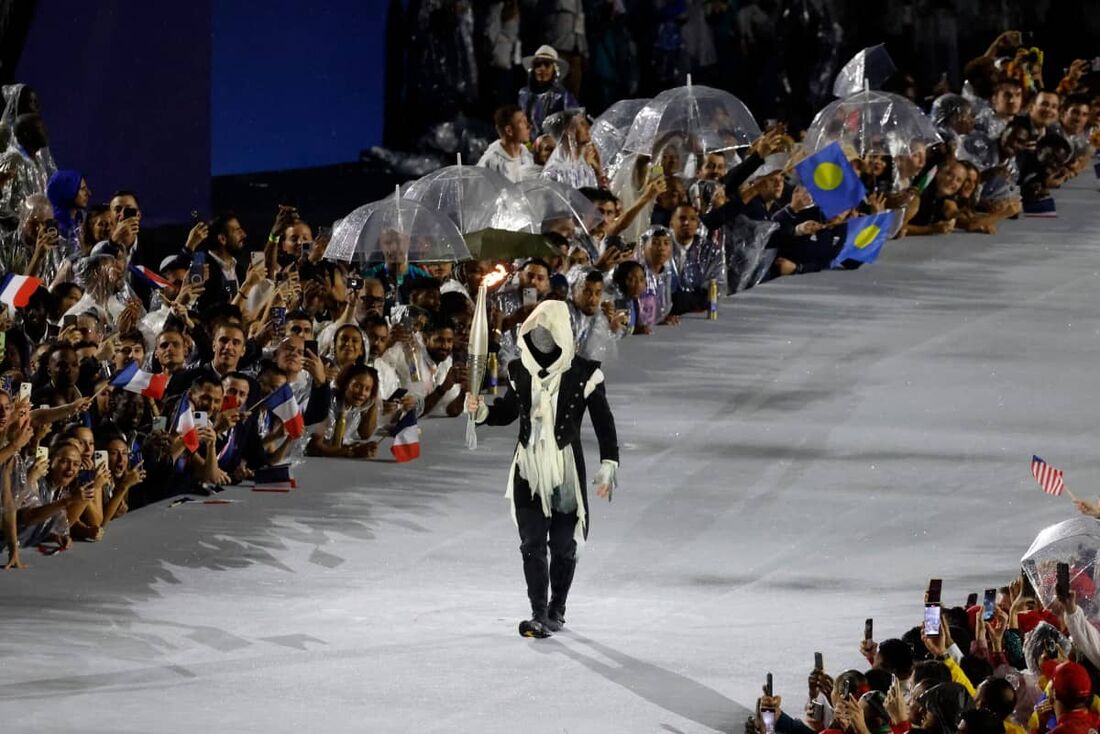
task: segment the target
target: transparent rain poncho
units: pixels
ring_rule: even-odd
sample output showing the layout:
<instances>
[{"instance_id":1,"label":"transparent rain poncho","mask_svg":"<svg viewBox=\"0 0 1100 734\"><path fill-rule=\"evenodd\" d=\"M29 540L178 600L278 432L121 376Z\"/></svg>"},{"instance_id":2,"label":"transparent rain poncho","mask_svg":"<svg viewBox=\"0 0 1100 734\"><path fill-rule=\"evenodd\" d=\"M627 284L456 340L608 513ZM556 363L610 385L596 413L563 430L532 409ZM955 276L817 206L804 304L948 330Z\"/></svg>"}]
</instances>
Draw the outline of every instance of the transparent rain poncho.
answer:
<instances>
[{"instance_id":1,"label":"transparent rain poncho","mask_svg":"<svg viewBox=\"0 0 1100 734\"><path fill-rule=\"evenodd\" d=\"M620 162L619 157L628 133L638 112L649 103L650 99L626 99L614 103L593 122L590 133L591 139L598 152L605 170L610 178Z\"/></svg>"},{"instance_id":2,"label":"transparent rain poncho","mask_svg":"<svg viewBox=\"0 0 1100 734\"><path fill-rule=\"evenodd\" d=\"M24 84L4 85L3 92L5 103L3 114L0 118L0 169L13 172L13 177L4 183L0 193L0 218L13 222L18 218L20 205L27 196L36 193L45 193L50 176L57 170L48 146L43 147L32 156L18 143L15 134L16 121L19 115L19 102L26 88Z\"/></svg>"},{"instance_id":3,"label":"transparent rain poncho","mask_svg":"<svg viewBox=\"0 0 1100 734\"><path fill-rule=\"evenodd\" d=\"M878 89L896 72L896 68L884 45L880 44L862 50L844 65L837 75L833 85L833 96L843 98L861 91L867 88Z\"/></svg>"},{"instance_id":4,"label":"transparent rain poncho","mask_svg":"<svg viewBox=\"0 0 1100 734\"><path fill-rule=\"evenodd\" d=\"M724 227L725 246L729 271L728 280L729 293L735 293L758 285L766 275L775 257L775 250L767 250L769 238L781 227L777 222L753 220L743 215L738 215L732 224Z\"/></svg>"},{"instance_id":5,"label":"transparent rain poncho","mask_svg":"<svg viewBox=\"0 0 1100 734\"><path fill-rule=\"evenodd\" d=\"M652 155L661 142L673 133L683 135L690 143L691 152L699 154L727 150L748 145L761 135L761 131L752 114L741 100L727 92L709 87L691 85L689 76L688 85L667 90L659 94L639 111L628 132L623 147L624 151Z\"/></svg>"},{"instance_id":6,"label":"transparent rain poncho","mask_svg":"<svg viewBox=\"0 0 1100 734\"><path fill-rule=\"evenodd\" d=\"M1048 606L1055 600L1056 568L1058 562L1068 563L1070 568L1070 585L1077 595L1077 603L1091 621L1100 619L1100 602L1097 598L1095 577L1097 553L1100 548L1100 521L1089 517L1078 517L1045 528L1037 536L1021 561L1023 569L1044 606Z\"/></svg>"},{"instance_id":7,"label":"transparent rain poncho","mask_svg":"<svg viewBox=\"0 0 1100 734\"><path fill-rule=\"evenodd\" d=\"M670 231L664 227L656 226L649 229L641 237L638 248L638 260L644 269L646 281L646 289L638 299L638 323L651 326L664 320L671 312L673 305L673 287L676 277L672 260L665 263L661 272L654 272L645 257L645 248L654 236L672 237Z\"/></svg>"},{"instance_id":8,"label":"transparent rain poncho","mask_svg":"<svg viewBox=\"0 0 1100 734\"><path fill-rule=\"evenodd\" d=\"M961 95L949 93L941 95L934 100L930 112L930 119L943 140L949 143L954 147L960 136L957 127L958 123L968 117L973 118L973 106L969 100Z\"/></svg>"},{"instance_id":9,"label":"transparent rain poncho","mask_svg":"<svg viewBox=\"0 0 1100 734\"><path fill-rule=\"evenodd\" d=\"M326 259L348 263L356 262L365 264L407 262L453 262L470 259L470 254L456 225L450 220L416 201L391 196L386 199L361 206L334 224L332 235L324 255Z\"/></svg>"},{"instance_id":10,"label":"transparent rain poncho","mask_svg":"<svg viewBox=\"0 0 1100 734\"><path fill-rule=\"evenodd\" d=\"M522 193L515 185L500 173L483 167L459 164L439 169L407 185L402 192L402 198L418 202L451 220L463 234L491 228L512 231L536 231L530 207Z\"/></svg>"},{"instance_id":11,"label":"transparent rain poncho","mask_svg":"<svg viewBox=\"0 0 1100 734\"><path fill-rule=\"evenodd\" d=\"M554 114L546 118L543 131L555 139L555 147L548 159L539 177L555 181L574 189L585 188L597 188L600 184L596 171L585 157L585 143L581 142L580 127L587 125L584 109L578 108Z\"/></svg>"},{"instance_id":12,"label":"transparent rain poncho","mask_svg":"<svg viewBox=\"0 0 1100 734\"><path fill-rule=\"evenodd\" d=\"M545 227L555 221L570 218L587 234L601 221L602 216L593 202L576 190L552 180L538 179L522 182L518 185L530 205L536 227L545 231Z\"/></svg>"},{"instance_id":13,"label":"transparent rain poncho","mask_svg":"<svg viewBox=\"0 0 1100 734\"><path fill-rule=\"evenodd\" d=\"M912 153L916 144L930 145L942 142L930 118L910 101L898 95L872 90L865 90L830 103L817 114L807 131L803 144L808 152L816 152L835 141L854 150L862 157L873 155L898 156Z\"/></svg>"}]
</instances>

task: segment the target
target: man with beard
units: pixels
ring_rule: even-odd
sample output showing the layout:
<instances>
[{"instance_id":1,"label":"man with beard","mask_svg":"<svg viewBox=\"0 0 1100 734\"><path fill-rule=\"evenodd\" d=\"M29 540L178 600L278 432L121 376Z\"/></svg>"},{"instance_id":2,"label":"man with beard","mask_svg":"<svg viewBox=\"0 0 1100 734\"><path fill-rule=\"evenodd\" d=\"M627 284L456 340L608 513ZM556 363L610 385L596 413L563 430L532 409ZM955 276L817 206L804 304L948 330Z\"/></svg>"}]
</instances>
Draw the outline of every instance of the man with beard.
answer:
<instances>
[{"instance_id":1,"label":"man with beard","mask_svg":"<svg viewBox=\"0 0 1100 734\"><path fill-rule=\"evenodd\" d=\"M519 438L511 465L507 493L521 540L521 553L532 617L519 625L521 636L545 638L564 626L567 599L575 571L577 539L587 537L590 517L580 428L585 411L589 413L599 443L601 467L593 482L598 496L611 499L619 457L615 425L603 384L604 378L598 363L574 355L574 339L565 302L547 300L539 305L519 330L521 356L509 366L509 389L490 407L482 398L467 392L466 407L479 424L507 425L520 418Z\"/></svg>"},{"instance_id":2,"label":"man with beard","mask_svg":"<svg viewBox=\"0 0 1100 734\"><path fill-rule=\"evenodd\" d=\"M576 342L576 354L586 359L603 360L609 356L609 351L615 349L615 340L625 334L626 317L616 312L612 303L603 301L604 285L602 274L596 270L589 270L574 285L568 305L571 323Z\"/></svg>"},{"instance_id":3,"label":"man with beard","mask_svg":"<svg viewBox=\"0 0 1100 734\"><path fill-rule=\"evenodd\" d=\"M467 375L465 365L454 363L452 353L454 346L454 328L450 321L438 320L429 324L424 333L427 357L425 361L431 380L417 383L433 387L424 397L423 416L456 416L462 413L462 394Z\"/></svg>"},{"instance_id":4,"label":"man with beard","mask_svg":"<svg viewBox=\"0 0 1100 734\"><path fill-rule=\"evenodd\" d=\"M213 304L231 301L236 295L240 285L237 272L237 257L243 248L246 240L247 234L234 213L226 212L211 221L210 232L214 236L209 246L208 255L211 261L204 297L200 305L202 309Z\"/></svg>"}]
</instances>

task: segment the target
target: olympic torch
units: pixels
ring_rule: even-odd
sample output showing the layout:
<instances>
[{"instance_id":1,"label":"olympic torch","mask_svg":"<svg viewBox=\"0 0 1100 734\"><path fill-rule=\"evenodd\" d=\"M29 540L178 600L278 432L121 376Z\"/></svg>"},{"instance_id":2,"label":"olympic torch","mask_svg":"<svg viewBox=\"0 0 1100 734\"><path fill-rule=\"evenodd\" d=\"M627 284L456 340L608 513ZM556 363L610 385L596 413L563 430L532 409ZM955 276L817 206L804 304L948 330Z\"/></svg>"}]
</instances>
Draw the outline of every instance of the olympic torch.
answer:
<instances>
[{"instance_id":1,"label":"olympic torch","mask_svg":"<svg viewBox=\"0 0 1100 734\"><path fill-rule=\"evenodd\" d=\"M503 266L498 266L496 270L483 278L478 290L476 302L470 330L468 350L468 386L470 393L477 397L480 393L488 362L489 340L487 301L488 288L500 282L508 275ZM474 413L467 413L466 443L469 450L477 449L477 439Z\"/></svg>"}]
</instances>

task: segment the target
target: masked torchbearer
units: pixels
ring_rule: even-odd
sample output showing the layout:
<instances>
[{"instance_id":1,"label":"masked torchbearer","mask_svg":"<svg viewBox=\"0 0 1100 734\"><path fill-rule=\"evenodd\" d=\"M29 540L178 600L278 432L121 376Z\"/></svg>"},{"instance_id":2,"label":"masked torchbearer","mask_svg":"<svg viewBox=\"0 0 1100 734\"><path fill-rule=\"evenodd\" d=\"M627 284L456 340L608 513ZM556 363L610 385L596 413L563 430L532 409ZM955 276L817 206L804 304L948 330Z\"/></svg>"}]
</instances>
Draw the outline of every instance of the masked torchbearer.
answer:
<instances>
[{"instance_id":1,"label":"masked torchbearer","mask_svg":"<svg viewBox=\"0 0 1100 734\"><path fill-rule=\"evenodd\" d=\"M506 495L510 502L521 540L521 551L532 617L518 626L522 636L547 637L565 623L565 605L576 567L577 542L588 536L589 514L584 457L580 436L581 422L587 408L599 443L601 466L593 482L598 496L611 499L619 458L614 420L607 401L600 364L574 355L574 340L567 305L561 301L544 301L531 314L518 331L520 357L509 365L509 386L504 395L489 407L482 398L467 395L467 407L479 424L506 425L520 419L519 437L510 471Z\"/></svg>"}]
</instances>

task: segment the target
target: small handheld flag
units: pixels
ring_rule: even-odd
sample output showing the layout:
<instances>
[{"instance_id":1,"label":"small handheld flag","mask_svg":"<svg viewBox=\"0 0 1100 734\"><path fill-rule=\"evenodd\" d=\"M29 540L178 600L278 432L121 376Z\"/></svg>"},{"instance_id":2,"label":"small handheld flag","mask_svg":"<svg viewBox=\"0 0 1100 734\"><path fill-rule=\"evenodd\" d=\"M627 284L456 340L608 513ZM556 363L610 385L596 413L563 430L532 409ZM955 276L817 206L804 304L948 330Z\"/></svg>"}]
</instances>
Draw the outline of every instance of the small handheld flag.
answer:
<instances>
[{"instance_id":1,"label":"small handheld flag","mask_svg":"<svg viewBox=\"0 0 1100 734\"><path fill-rule=\"evenodd\" d=\"M832 262L832 267L836 268L847 259L869 264L876 260L886 240L890 237L896 222L897 212L892 209L881 213L848 220L846 240L840 252Z\"/></svg>"},{"instance_id":2,"label":"small handheld flag","mask_svg":"<svg viewBox=\"0 0 1100 734\"><path fill-rule=\"evenodd\" d=\"M405 462L418 458L420 454L420 446L419 441L420 431L414 411L407 411L392 429L391 434L393 441L391 452L398 463Z\"/></svg>"},{"instance_id":3,"label":"small handheld flag","mask_svg":"<svg viewBox=\"0 0 1100 734\"><path fill-rule=\"evenodd\" d=\"M0 301L14 308L22 308L26 306L32 294L42 285L42 281L35 277L19 275L14 273L8 273L0 283Z\"/></svg>"},{"instance_id":4,"label":"small handheld flag","mask_svg":"<svg viewBox=\"0 0 1100 734\"><path fill-rule=\"evenodd\" d=\"M157 374L144 371L140 369L135 361L131 361L128 365L110 380L110 385L127 391L141 394L156 400L162 399L168 382L168 377L166 373Z\"/></svg>"},{"instance_id":5,"label":"small handheld flag","mask_svg":"<svg viewBox=\"0 0 1100 734\"><path fill-rule=\"evenodd\" d=\"M165 278L146 266L131 264L128 268L131 273L140 281L146 285L155 289L162 289L171 284Z\"/></svg>"},{"instance_id":6,"label":"small handheld flag","mask_svg":"<svg viewBox=\"0 0 1100 734\"><path fill-rule=\"evenodd\" d=\"M1045 493L1055 496L1060 496L1065 488L1064 481L1064 472L1051 466L1037 456L1033 456L1031 464L1031 473Z\"/></svg>"},{"instance_id":7,"label":"small handheld flag","mask_svg":"<svg viewBox=\"0 0 1100 734\"><path fill-rule=\"evenodd\" d=\"M264 400L264 407L278 417L282 423L286 434L291 438L300 438L304 432L304 419L300 409L289 384L284 383L279 389L275 391Z\"/></svg>"},{"instance_id":8,"label":"small handheld flag","mask_svg":"<svg viewBox=\"0 0 1100 734\"><path fill-rule=\"evenodd\" d=\"M867 197L867 190L852 167L839 144L834 142L800 162L795 167L801 180L826 218L830 219L857 206Z\"/></svg>"},{"instance_id":9,"label":"small handheld flag","mask_svg":"<svg viewBox=\"0 0 1100 734\"><path fill-rule=\"evenodd\" d=\"M181 395L177 413L176 432L181 438L185 446L193 453L197 451L200 445L197 426L195 422L195 417L186 392Z\"/></svg>"}]
</instances>

